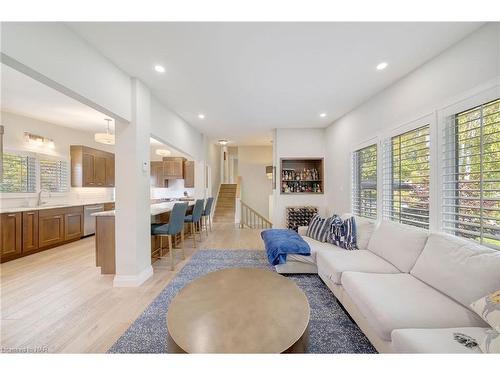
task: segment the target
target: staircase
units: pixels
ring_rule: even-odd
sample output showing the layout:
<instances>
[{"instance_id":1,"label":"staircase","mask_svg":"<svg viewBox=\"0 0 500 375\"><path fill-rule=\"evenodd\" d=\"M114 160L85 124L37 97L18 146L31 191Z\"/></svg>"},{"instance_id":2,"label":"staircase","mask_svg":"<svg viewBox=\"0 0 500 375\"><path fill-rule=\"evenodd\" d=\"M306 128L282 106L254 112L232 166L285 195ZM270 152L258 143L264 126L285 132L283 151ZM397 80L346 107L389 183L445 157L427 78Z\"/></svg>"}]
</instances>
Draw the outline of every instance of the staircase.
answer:
<instances>
[{"instance_id":1,"label":"staircase","mask_svg":"<svg viewBox=\"0 0 500 375\"><path fill-rule=\"evenodd\" d=\"M235 223L235 208L237 184L221 184L219 192L216 206L214 214L214 222Z\"/></svg>"}]
</instances>

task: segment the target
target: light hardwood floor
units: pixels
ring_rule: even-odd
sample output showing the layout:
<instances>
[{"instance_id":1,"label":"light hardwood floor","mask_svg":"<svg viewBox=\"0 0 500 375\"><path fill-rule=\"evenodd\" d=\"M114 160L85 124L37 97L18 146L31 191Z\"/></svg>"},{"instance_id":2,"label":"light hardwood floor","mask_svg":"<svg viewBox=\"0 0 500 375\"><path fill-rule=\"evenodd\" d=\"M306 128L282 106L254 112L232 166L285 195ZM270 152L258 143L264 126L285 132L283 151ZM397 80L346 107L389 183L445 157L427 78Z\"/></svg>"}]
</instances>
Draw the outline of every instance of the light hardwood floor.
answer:
<instances>
[{"instance_id":1,"label":"light hardwood floor","mask_svg":"<svg viewBox=\"0 0 500 375\"><path fill-rule=\"evenodd\" d=\"M139 288L114 288L112 284L113 276L100 275L100 270L95 267L94 236L79 241L6 263L1 265L1 321L0 334L1 346L3 350L17 349L46 351L52 353L64 352L71 353L104 353L121 335L173 278L197 250L193 248L191 237L186 239L186 260L177 264L174 271L170 271L168 258L153 263L154 275ZM197 249L264 249L260 237L260 230L240 229L229 223L216 223L208 237L203 233L203 241ZM177 260L181 260L180 251L176 251Z\"/></svg>"}]
</instances>

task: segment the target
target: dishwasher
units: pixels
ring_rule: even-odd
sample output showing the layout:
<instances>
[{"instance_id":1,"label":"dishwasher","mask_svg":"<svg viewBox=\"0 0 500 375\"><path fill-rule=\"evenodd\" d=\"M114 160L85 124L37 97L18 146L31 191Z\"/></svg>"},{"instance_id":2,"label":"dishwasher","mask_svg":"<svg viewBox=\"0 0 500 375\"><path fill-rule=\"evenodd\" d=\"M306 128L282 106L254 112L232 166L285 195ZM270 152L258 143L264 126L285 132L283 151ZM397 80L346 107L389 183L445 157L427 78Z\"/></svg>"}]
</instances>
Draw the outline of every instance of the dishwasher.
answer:
<instances>
[{"instance_id":1,"label":"dishwasher","mask_svg":"<svg viewBox=\"0 0 500 375\"><path fill-rule=\"evenodd\" d=\"M93 215L92 217L91 214L104 211L104 204L97 204L95 205L90 205L84 206L84 236L87 236L95 234L95 231L96 219Z\"/></svg>"}]
</instances>

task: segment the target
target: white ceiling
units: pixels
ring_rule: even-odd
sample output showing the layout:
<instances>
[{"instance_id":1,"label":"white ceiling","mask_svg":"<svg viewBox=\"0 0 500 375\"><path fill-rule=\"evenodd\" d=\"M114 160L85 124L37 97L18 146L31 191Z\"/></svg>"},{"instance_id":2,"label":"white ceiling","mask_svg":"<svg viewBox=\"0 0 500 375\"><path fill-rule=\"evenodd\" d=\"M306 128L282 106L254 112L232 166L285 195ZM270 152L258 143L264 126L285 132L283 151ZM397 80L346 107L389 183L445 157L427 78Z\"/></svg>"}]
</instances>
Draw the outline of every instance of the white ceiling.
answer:
<instances>
[{"instance_id":1,"label":"white ceiling","mask_svg":"<svg viewBox=\"0 0 500 375\"><path fill-rule=\"evenodd\" d=\"M44 121L58 125L77 129L90 132L104 132L106 128L106 121L103 120L109 117L41 83L22 73L15 70L4 64L1 64L1 109L4 111L15 113ZM111 129L114 130L114 121L111 121Z\"/></svg>"},{"instance_id":2,"label":"white ceiling","mask_svg":"<svg viewBox=\"0 0 500 375\"><path fill-rule=\"evenodd\" d=\"M482 23L188 23L128 23L70 23L68 25L128 74L139 78L146 83L160 100L194 126L214 139L227 138L237 143L269 144L271 129L293 127L325 127L372 96L475 30ZM387 61L390 66L380 73L374 68L380 61ZM167 69L163 75L152 70L155 64L162 64ZM197 113L204 113L206 117L203 121L197 118ZM328 114L325 118L318 117L322 111Z\"/></svg>"}]
</instances>

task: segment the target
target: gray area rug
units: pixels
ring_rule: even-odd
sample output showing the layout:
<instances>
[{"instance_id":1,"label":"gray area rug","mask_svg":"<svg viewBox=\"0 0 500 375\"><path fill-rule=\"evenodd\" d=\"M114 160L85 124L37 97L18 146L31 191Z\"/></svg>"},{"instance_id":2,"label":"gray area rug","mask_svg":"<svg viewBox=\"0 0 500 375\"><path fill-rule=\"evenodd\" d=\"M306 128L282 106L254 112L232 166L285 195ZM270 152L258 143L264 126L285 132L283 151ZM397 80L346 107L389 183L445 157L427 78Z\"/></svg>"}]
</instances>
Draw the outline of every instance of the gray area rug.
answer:
<instances>
[{"instance_id":1,"label":"gray area rug","mask_svg":"<svg viewBox=\"0 0 500 375\"><path fill-rule=\"evenodd\" d=\"M275 270L268 264L265 252L254 250L200 250L193 257L108 351L110 353L168 353L166 342L166 315L170 301L188 283L210 272L226 268L239 267L254 267ZM311 309L309 347L308 353L376 353L375 349L357 326L342 309L331 292L317 275L289 275L290 279L294 280L307 296Z\"/></svg>"}]
</instances>

